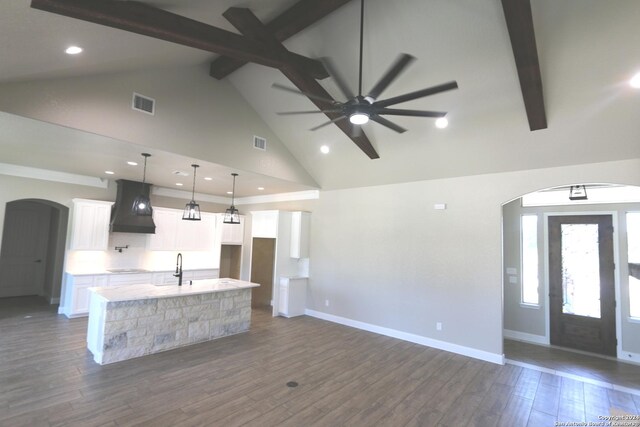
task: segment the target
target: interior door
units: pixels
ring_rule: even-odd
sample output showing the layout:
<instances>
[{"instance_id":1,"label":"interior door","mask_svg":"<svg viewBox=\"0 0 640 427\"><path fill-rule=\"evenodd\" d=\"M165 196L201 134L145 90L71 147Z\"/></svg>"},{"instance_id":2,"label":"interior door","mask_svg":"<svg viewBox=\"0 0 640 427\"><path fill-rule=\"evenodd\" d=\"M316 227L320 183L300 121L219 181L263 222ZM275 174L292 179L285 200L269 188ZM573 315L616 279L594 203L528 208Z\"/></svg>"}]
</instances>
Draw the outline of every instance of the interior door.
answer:
<instances>
[{"instance_id":1,"label":"interior door","mask_svg":"<svg viewBox=\"0 0 640 427\"><path fill-rule=\"evenodd\" d=\"M51 209L47 206L31 202L18 202L7 204L5 216L0 254L0 297L10 297L43 294L44 280L51 213Z\"/></svg>"},{"instance_id":2,"label":"interior door","mask_svg":"<svg viewBox=\"0 0 640 427\"><path fill-rule=\"evenodd\" d=\"M550 316L551 344L616 357L615 293L614 284L613 231L611 215L579 215L577 216L549 216L548 221L549 245Z\"/></svg>"}]
</instances>

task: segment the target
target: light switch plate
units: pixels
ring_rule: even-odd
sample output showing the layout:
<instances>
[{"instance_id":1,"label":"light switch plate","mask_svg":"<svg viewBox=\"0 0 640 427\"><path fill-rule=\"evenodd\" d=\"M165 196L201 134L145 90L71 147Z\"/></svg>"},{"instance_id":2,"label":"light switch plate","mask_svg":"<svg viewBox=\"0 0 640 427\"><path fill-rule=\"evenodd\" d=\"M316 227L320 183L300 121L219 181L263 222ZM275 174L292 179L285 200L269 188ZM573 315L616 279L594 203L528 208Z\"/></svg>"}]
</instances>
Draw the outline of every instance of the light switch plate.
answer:
<instances>
[{"instance_id":1,"label":"light switch plate","mask_svg":"<svg viewBox=\"0 0 640 427\"><path fill-rule=\"evenodd\" d=\"M509 275L517 275L517 269L512 267L506 269L506 273Z\"/></svg>"},{"instance_id":2,"label":"light switch plate","mask_svg":"<svg viewBox=\"0 0 640 427\"><path fill-rule=\"evenodd\" d=\"M509 281L510 283L514 283L514 284L518 282L517 277L515 276L509 276Z\"/></svg>"}]
</instances>

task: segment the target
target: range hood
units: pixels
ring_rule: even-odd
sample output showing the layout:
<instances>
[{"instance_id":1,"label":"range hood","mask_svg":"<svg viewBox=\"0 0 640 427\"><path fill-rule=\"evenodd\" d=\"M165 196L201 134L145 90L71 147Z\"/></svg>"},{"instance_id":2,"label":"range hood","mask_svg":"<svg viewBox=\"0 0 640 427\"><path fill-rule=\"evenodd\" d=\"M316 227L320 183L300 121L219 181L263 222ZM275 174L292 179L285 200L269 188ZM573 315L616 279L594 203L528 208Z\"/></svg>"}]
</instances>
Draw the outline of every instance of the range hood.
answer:
<instances>
[{"instance_id":1,"label":"range hood","mask_svg":"<svg viewBox=\"0 0 640 427\"><path fill-rule=\"evenodd\" d=\"M152 216L141 216L135 215L132 211L132 206L135 198L141 194L149 196L151 184L120 179L116 180L117 186L117 190L116 201L111 211L110 232L138 233L155 234L155 225Z\"/></svg>"}]
</instances>

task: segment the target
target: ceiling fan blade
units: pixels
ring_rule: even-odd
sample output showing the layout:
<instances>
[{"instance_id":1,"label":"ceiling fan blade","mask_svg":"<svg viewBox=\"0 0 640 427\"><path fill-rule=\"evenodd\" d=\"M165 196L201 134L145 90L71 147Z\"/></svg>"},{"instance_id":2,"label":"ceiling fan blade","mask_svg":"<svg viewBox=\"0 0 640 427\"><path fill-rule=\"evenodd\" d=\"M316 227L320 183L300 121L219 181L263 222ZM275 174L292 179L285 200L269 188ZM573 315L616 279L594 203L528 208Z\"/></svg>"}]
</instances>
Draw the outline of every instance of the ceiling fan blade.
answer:
<instances>
[{"instance_id":1,"label":"ceiling fan blade","mask_svg":"<svg viewBox=\"0 0 640 427\"><path fill-rule=\"evenodd\" d=\"M340 116L336 118L321 124L315 127L310 129L310 131L314 131L321 128L336 122L342 120L346 118L346 116Z\"/></svg>"},{"instance_id":2,"label":"ceiling fan blade","mask_svg":"<svg viewBox=\"0 0 640 427\"><path fill-rule=\"evenodd\" d=\"M409 93L395 97L380 101L375 102L373 105L375 107L384 107L424 97L446 91L458 88L457 82L453 81L448 83Z\"/></svg>"},{"instance_id":3,"label":"ceiling fan blade","mask_svg":"<svg viewBox=\"0 0 640 427\"><path fill-rule=\"evenodd\" d=\"M399 133L403 133L407 130L400 126L382 117L375 115L371 115L369 120L372 120Z\"/></svg>"},{"instance_id":4,"label":"ceiling fan blade","mask_svg":"<svg viewBox=\"0 0 640 427\"><path fill-rule=\"evenodd\" d=\"M330 110L324 110L304 111L300 111L280 112L275 113L278 115L295 115L306 114L327 113L341 113L343 109L332 109Z\"/></svg>"},{"instance_id":5,"label":"ceiling fan blade","mask_svg":"<svg viewBox=\"0 0 640 427\"><path fill-rule=\"evenodd\" d=\"M396 61L376 84L371 90L366 97L375 100L389 85L415 58L408 54L401 54ZM328 70L330 73L332 72Z\"/></svg>"},{"instance_id":6,"label":"ceiling fan blade","mask_svg":"<svg viewBox=\"0 0 640 427\"><path fill-rule=\"evenodd\" d=\"M338 72L331 59L327 57L321 58L321 60L326 69L331 76L335 81L338 87L347 100L351 100L355 96L349 87L346 83L344 79Z\"/></svg>"},{"instance_id":7,"label":"ceiling fan blade","mask_svg":"<svg viewBox=\"0 0 640 427\"><path fill-rule=\"evenodd\" d=\"M404 116L423 117L427 117L438 118L445 117L447 113L445 112L426 111L418 110L393 109L385 108L371 108L372 113L380 115L381 114L387 115Z\"/></svg>"},{"instance_id":8,"label":"ceiling fan blade","mask_svg":"<svg viewBox=\"0 0 640 427\"><path fill-rule=\"evenodd\" d=\"M335 100L328 98L315 95L311 93L303 92L293 88L274 83L271 87L282 90L303 96L332 104L337 104Z\"/></svg>"}]
</instances>

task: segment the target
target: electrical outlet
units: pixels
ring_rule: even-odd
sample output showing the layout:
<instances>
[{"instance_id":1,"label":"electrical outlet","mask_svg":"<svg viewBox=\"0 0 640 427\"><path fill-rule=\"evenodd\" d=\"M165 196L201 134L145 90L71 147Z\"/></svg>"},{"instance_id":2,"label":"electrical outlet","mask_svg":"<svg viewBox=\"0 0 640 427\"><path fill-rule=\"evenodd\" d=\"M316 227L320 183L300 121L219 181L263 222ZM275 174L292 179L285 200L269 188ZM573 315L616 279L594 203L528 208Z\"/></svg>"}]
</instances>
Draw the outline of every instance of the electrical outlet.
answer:
<instances>
[{"instance_id":1,"label":"electrical outlet","mask_svg":"<svg viewBox=\"0 0 640 427\"><path fill-rule=\"evenodd\" d=\"M436 322L436 330L441 331L442 329L442 322Z\"/></svg>"},{"instance_id":2,"label":"electrical outlet","mask_svg":"<svg viewBox=\"0 0 640 427\"><path fill-rule=\"evenodd\" d=\"M329 304L329 299L326 299L325 302L325 306L328 307L329 307L330 303Z\"/></svg>"}]
</instances>

